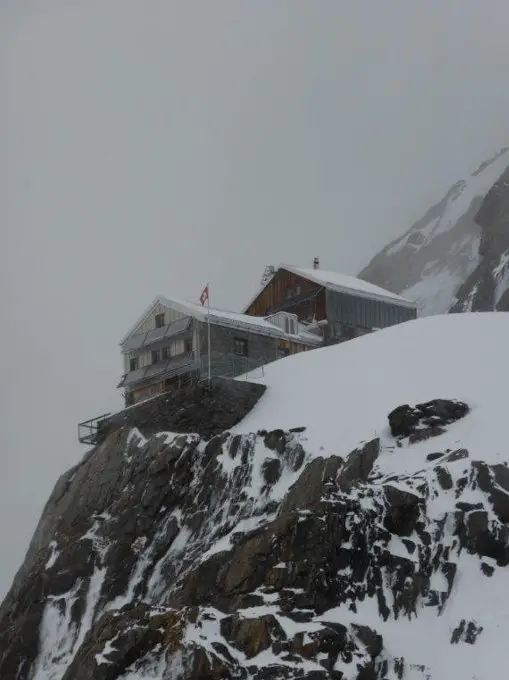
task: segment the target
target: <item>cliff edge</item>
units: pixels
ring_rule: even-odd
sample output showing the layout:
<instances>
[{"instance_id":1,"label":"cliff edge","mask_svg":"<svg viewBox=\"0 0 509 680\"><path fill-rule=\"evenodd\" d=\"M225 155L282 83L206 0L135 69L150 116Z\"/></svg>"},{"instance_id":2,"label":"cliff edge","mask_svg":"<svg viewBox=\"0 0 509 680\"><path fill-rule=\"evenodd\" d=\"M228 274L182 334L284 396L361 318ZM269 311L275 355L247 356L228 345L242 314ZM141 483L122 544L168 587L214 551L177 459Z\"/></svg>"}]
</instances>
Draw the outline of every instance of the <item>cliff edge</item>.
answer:
<instances>
[{"instance_id":1,"label":"cliff edge","mask_svg":"<svg viewBox=\"0 0 509 680\"><path fill-rule=\"evenodd\" d=\"M493 387L500 372L497 352L509 342L509 323L503 314L471 314L417 320L340 345L281 360L266 367L266 392L242 421L219 435L144 433L122 424L59 480L45 508L24 563L0 611L0 677L12 680L188 680L231 678L326 680L444 680L453 676L486 680L505 668L506 610L509 600L504 584L509 563L509 472L504 423L505 403ZM393 372L391 366L417 354L412 371ZM480 362L464 363L488 343L491 352ZM358 380L369 375L369 392Z\"/></svg>"}]
</instances>

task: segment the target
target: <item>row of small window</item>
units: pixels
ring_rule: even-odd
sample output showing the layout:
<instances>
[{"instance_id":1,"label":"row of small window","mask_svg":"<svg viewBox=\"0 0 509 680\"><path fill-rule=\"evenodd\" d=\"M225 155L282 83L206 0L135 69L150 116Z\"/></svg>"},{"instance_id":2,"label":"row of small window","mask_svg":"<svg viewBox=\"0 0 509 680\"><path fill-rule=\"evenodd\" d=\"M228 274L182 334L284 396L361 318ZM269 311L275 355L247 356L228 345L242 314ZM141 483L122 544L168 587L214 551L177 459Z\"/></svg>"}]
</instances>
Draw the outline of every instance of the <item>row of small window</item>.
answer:
<instances>
[{"instance_id":1,"label":"row of small window","mask_svg":"<svg viewBox=\"0 0 509 680\"><path fill-rule=\"evenodd\" d=\"M170 359L172 355L169 347L164 347L160 350L152 350L151 355L151 363L153 364ZM236 338L234 340L234 354L242 356L248 356L248 339ZM132 357L130 360L129 371L136 371L139 367L139 357ZM192 351L192 340L190 339L185 341L185 347L184 352L187 353Z\"/></svg>"},{"instance_id":2,"label":"row of small window","mask_svg":"<svg viewBox=\"0 0 509 680\"><path fill-rule=\"evenodd\" d=\"M170 347L164 347L159 350L152 350L151 355L151 363L153 364L166 360L170 359L172 355ZM139 367L139 357L132 357L130 360L130 371L136 371ZM188 338L185 342L184 354L192 351L192 340Z\"/></svg>"}]
</instances>

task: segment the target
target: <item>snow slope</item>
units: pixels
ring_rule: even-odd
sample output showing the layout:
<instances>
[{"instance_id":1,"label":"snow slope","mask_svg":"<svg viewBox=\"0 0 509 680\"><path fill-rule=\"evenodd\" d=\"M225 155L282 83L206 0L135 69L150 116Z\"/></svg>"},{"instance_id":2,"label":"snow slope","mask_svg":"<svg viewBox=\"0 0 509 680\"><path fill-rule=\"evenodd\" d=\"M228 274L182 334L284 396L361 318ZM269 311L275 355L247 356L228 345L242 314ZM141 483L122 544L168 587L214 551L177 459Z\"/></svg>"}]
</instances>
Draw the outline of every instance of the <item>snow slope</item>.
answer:
<instances>
[{"instance_id":1,"label":"snow slope","mask_svg":"<svg viewBox=\"0 0 509 680\"><path fill-rule=\"evenodd\" d=\"M416 301L423 315L446 313L456 301L456 294L461 286L481 263L482 255L480 248L483 230L477 222L476 217L483 200L509 166L509 148L504 148L493 158L482 164L470 177L455 184L440 202L433 206L400 237L386 246L359 274L360 278L398 293L409 299Z\"/></svg>"},{"instance_id":2,"label":"snow slope","mask_svg":"<svg viewBox=\"0 0 509 680\"><path fill-rule=\"evenodd\" d=\"M0 608L0 676L16 680L71 680L75 677L115 680L199 680L193 669L216 664L207 677L323 679L334 676L322 673L337 639L346 634L347 646L332 663L345 680L358 680L361 666L370 680L490 680L506 673L509 595L509 485L503 486L509 456L506 422L507 367L500 360L509 344L509 314L474 313L421 318L340 344L281 359L246 379L262 380L268 388L253 410L230 432L208 443L191 434L162 433L148 440L134 430L101 446L66 480L61 480L52 517L62 514L63 526L50 533L37 561L42 573L29 572L27 585L7 607L4 630ZM470 405L470 412L439 435L418 444L392 437L386 416L395 407L436 398L460 399ZM366 442L368 447L380 437L373 467L353 486L334 485ZM395 527L402 514L389 498L396 493L402 495L402 508L417 513L405 531ZM16 656L17 640L38 639L33 662ZM368 638L358 638L359 625L381 635L384 643L373 658ZM42 601L42 621L34 636L34 605ZM93 514L85 504L95 493L102 504ZM65 575L73 569L80 570L74 583Z\"/></svg>"},{"instance_id":3,"label":"snow slope","mask_svg":"<svg viewBox=\"0 0 509 680\"><path fill-rule=\"evenodd\" d=\"M238 431L306 426L307 448L316 454L345 456L356 446L377 436L382 438L382 452L372 476L382 485L387 478L398 478L403 488L411 488L413 481L431 480L435 464L426 458L429 453L467 448L472 458L489 463L509 463L509 451L506 421L509 369L499 361L509 344L509 314L473 313L462 315L442 315L414 320L340 345L286 358L265 367L264 382L269 389L254 409L237 427ZM487 680L506 669L506 640L509 633L509 591L506 586L509 568L498 569L490 580L480 577L479 557L465 554L458 560L459 572L453 594L442 614L423 606L415 618L382 622L374 600L364 600L353 617L342 609L327 613L327 621L352 621L377 628L391 649L403 651L408 661L416 665L425 664L432 680ZM388 429L387 414L399 404L424 402L439 396L467 401L472 410L466 418L450 426L445 435L397 449ZM481 621L484 631L476 645L453 646L449 643L456 623L461 619ZM437 520L454 507L455 495L436 491L437 497L432 508ZM454 477L463 472L463 462L449 468ZM483 500L474 490L468 500L473 503Z\"/></svg>"},{"instance_id":4,"label":"snow slope","mask_svg":"<svg viewBox=\"0 0 509 680\"><path fill-rule=\"evenodd\" d=\"M422 463L424 453L431 447L451 448L467 444L473 455L494 462L506 449L507 436L504 421L505 401L502 397L505 387L505 369L499 365L509 343L509 314L477 313L470 315L440 315L422 318L360 337L355 341L292 356L265 366L263 381L269 389L248 416L234 429L239 432L305 426L309 449L320 455L345 455L360 443L376 436L388 436L387 413L400 404L421 402L438 397L463 399L474 408L469 418L453 426L440 442L434 440L429 444L414 445L409 455L394 457L395 473L416 470Z\"/></svg>"}]
</instances>

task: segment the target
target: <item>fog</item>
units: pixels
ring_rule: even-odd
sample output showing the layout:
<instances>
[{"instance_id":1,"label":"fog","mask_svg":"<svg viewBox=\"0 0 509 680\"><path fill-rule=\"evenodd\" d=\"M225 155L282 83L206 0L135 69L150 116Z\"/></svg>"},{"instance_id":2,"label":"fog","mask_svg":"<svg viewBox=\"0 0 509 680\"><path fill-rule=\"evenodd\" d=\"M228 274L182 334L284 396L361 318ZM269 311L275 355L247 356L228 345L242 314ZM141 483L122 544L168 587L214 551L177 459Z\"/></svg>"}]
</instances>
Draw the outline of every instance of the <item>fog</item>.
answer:
<instances>
[{"instance_id":1,"label":"fog","mask_svg":"<svg viewBox=\"0 0 509 680\"><path fill-rule=\"evenodd\" d=\"M0 478L0 599L8 588L56 478L86 452L76 438L76 422L118 407L122 403L115 387L122 371L118 344L128 327L158 293L196 301L206 280L211 282L211 304L239 309L256 289L265 265L283 262L307 266L319 255L322 267L355 274L386 242L400 234L450 187L507 142L508 81L508 6L501 0L428 0L419 4L401 0L240 1L102 0L3 0L0 8L0 212L3 245L0 252L1 349L3 361L0 412L2 471Z\"/></svg>"}]
</instances>

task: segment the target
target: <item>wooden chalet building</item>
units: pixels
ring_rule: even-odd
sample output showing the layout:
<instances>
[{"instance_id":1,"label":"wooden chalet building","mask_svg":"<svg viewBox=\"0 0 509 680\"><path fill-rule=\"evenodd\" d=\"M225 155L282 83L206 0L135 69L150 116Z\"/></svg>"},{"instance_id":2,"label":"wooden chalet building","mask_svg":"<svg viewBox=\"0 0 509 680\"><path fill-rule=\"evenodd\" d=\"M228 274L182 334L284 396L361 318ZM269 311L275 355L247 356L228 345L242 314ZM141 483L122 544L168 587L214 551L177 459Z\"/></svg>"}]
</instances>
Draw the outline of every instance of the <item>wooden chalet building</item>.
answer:
<instances>
[{"instance_id":1,"label":"wooden chalet building","mask_svg":"<svg viewBox=\"0 0 509 680\"><path fill-rule=\"evenodd\" d=\"M350 339L369 332L417 318L416 305L402 297L356 278L321 270L316 259L312 270L283 265L273 271L241 314L158 296L130 329L120 343L123 357L123 375L117 386L124 391L125 406L129 407L194 381L208 379L210 346L210 376L230 378L249 373L268 363L288 355ZM80 442L94 445L98 440L98 435L112 418L110 413L78 424L78 437Z\"/></svg>"},{"instance_id":2,"label":"wooden chalet building","mask_svg":"<svg viewBox=\"0 0 509 680\"><path fill-rule=\"evenodd\" d=\"M117 387L124 389L126 407L195 380L208 377L208 341L210 324L211 377L241 375L283 356L311 349L322 344L323 338L317 329L305 327L291 311L282 311L265 318L215 309L163 297L157 297L120 342L123 357L124 373Z\"/></svg>"},{"instance_id":3,"label":"wooden chalet building","mask_svg":"<svg viewBox=\"0 0 509 680\"><path fill-rule=\"evenodd\" d=\"M280 312L293 313L301 323L318 325L322 331L324 344L331 344L347 340L372 331L390 326L416 318L417 314L416 304L400 296L357 278L333 272L321 270L315 257L314 267L310 269L281 265L273 273L272 277L267 281L244 309L245 314L253 316L263 317Z\"/></svg>"}]
</instances>

